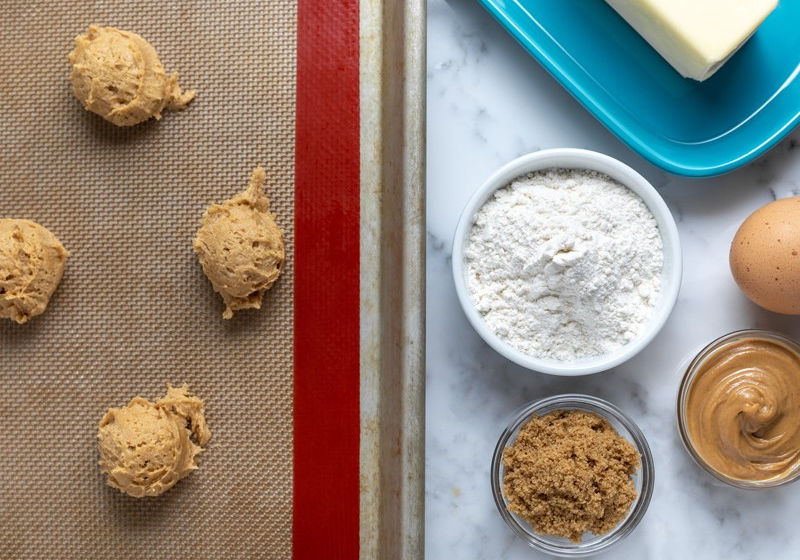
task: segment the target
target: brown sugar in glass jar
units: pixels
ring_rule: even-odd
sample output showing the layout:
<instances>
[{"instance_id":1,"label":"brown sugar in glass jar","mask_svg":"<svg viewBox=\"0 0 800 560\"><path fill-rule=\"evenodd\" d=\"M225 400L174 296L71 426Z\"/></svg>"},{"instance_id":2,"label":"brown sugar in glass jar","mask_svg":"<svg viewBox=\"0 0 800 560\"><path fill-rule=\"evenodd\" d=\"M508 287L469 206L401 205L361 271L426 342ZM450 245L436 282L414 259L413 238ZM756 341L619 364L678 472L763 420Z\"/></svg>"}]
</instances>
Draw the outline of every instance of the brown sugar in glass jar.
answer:
<instances>
[{"instance_id":1,"label":"brown sugar in glass jar","mask_svg":"<svg viewBox=\"0 0 800 560\"><path fill-rule=\"evenodd\" d=\"M491 485L495 503L500 514L516 535L536 550L560 556L581 557L607 550L619 542L632 532L646 512L653 492L654 480L653 458L643 434L631 419L615 406L601 399L587 395L565 394L539 400L524 406L513 413L506 428L498 441L492 460L491 473ZM562 527L548 521L541 527L544 531L537 531L525 517L513 511L519 509L514 503L516 490L511 490L506 486L508 469L503 457L516 454L513 448L521 431L532 418L547 418L550 413L554 413L557 419L567 419L568 429L577 427L582 420L575 422L568 418L570 412L579 412L598 417L602 421L595 427L610 431L606 423L615 433L609 441L616 448L620 442L613 440L622 437L635 449L624 452L626 456L638 454L638 463L632 473L624 475L630 478L635 494L632 503L625 501L623 516L598 525L600 535L591 531L595 528L590 526L578 539L546 533L550 530L561 531ZM633 465L634 461L626 459L623 463ZM537 480L531 480L531 486L536 487ZM598 441L594 436L590 436L594 442ZM583 415L575 415L578 420ZM587 476L596 476L587 472Z\"/></svg>"}]
</instances>

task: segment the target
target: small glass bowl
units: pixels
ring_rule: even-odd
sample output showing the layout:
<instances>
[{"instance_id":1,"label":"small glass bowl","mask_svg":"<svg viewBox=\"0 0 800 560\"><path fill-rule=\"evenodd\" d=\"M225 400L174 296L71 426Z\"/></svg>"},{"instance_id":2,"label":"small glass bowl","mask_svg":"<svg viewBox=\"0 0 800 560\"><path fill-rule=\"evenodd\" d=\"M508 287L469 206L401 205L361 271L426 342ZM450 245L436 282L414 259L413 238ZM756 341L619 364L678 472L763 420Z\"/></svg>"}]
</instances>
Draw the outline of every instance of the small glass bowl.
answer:
<instances>
[{"instance_id":1,"label":"small glass bowl","mask_svg":"<svg viewBox=\"0 0 800 560\"><path fill-rule=\"evenodd\" d=\"M563 557L576 557L587 556L608 550L630 534L642 519L650 503L654 486L654 461L648 444L643 434L633 421L617 407L601 399L587 395L565 394L542 399L526 405L514 412L508 425L499 439L492 458L491 473L491 483L494 500L500 514L516 535L536 550ZM607 419L618 433L634 445L641 457L641 466L632 476L637 495L625 518L609 532L602 535L587 533L579 544L564 538L536 533L526 521L508 510L508 503L502 491L505 468L502 461L503 450L512 443L520 429L533 414L540 416L556 410L580 410L594 413Z\"/></svg>"},{"instance_id":2,"label":"small glass bowl","mask_svg":"<svg viewBox=\"0 0 800 560\"><path fill-rule=\"evenodd\" d=\"M689 392L698 372L706 361L733 344L742 339L757 339L769 341L783 346L800 356L800 344L793 340L779 333L771 331L758 329L746 329L737 331L721 336L704 347L689 364L683 377L679 390L677 402L677 416L679 432L684 446L696 464L720 481L737 488L748 489L762 489L773 488L787 484L794 481L800 477L800 468L782 477L757 481L740 479L730 477L718 471L707 463L695 448L686 425L686 410Z\"/></svg>"}]
</instances>

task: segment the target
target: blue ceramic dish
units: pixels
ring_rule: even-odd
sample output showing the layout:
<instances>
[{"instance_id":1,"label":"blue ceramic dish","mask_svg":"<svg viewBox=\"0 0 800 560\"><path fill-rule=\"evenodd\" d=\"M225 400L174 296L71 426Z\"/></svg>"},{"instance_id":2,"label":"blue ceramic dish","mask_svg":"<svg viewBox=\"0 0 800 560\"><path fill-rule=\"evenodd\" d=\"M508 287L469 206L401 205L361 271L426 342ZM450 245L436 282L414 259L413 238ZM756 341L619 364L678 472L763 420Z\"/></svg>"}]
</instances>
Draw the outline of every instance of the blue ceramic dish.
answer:
<instances>
[{"instance_id":1,"label":"blue ceramic dish","mask_svg":"<svg viewBox=\"0 0 800 560\"><path fill-rule=\"evenodd\" d=\"M800 122L800 0L783 0L751 38L717 73L703 83L683 78L603 0L478 0L555 78L610 130L648 161L672 173L697 177L718 175L735 169L755 159L777 143Z\"/></svg>"}]
</instances>

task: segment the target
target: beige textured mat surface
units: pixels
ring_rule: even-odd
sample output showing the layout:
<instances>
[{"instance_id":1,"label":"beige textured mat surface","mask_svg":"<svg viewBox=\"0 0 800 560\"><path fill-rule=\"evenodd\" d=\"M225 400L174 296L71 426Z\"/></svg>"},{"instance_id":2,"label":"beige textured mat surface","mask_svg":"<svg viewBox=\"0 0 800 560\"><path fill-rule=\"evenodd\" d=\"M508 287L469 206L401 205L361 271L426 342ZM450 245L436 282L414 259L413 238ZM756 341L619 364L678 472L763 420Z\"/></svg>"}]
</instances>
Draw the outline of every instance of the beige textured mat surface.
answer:
<instances>
[{"instance_id":1,"label":"beige textured mat surface","mask_svg":"<svg viewBox=\"0 0 800 560\"><path fill-rule=\"evenodd\" d=\"M292 288L295 44L296 6L289 0L222 2L2 1L0 62L0 216L32 219L51 229L71 253L63 279L46 313L21 326L2 320L0 332L0 558L287 558L291 552L292 446ZM192 393L204 399L213 439L200 458L200 469L159 498L135 500L107 487L97 465L96 428L105 410L140 395L152 400L163 395L166 382L190 384ZM281 279L267 295L261 311L244 311L223 322L223 303L206 280L190 245L205 207L243 190L255 165L263 165L268 171L267 193L286 237L289 261ZM183 88L198 90L196 100L184 111L129 129L119 129L84 110L70 92L67 56L75 37L94 22L137 32L153 44L168 72L178 71Z\"/></svg>"}]
</instances>

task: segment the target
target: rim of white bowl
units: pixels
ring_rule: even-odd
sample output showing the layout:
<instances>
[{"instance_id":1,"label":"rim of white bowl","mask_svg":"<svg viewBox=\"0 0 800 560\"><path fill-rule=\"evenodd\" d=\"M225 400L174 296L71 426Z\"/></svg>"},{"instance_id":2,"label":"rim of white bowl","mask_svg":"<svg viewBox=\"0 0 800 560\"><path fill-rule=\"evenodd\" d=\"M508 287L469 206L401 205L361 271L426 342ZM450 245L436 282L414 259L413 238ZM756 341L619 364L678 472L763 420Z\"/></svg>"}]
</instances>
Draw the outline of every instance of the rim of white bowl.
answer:
<instances>
[{"instance_id":1,"label":"rim of white bowl","mask_svg":"<svg viewBox=\"0 0 800 560\"><path fill-rule=\"evenodd\" d=\"M679 293L682 274L682 255L679 234L672 214L658 191L640 174L624 163L610 156L589 150L574 148L553 148L530 153L510 161L492 173L470 198L460 216L454 236L452 259L454 281L458 298L467 318L482 339L503 356L527 369L552 375L571 376L586 375L608 370L632 358L648 345L663 327L671 313ZM571 362L533 357L518 350L495 334L486 324L474 305L467 284L464 251L468 243L474 216L495 191L508 185L513 180L527 173L554 168L597 171L605 174L629 189L640 197L656 219L664 248L664 260L659 297L649 320L641 334L616 351L605 355L582 358Z\"/></svg>"}]
</instances>

